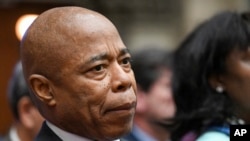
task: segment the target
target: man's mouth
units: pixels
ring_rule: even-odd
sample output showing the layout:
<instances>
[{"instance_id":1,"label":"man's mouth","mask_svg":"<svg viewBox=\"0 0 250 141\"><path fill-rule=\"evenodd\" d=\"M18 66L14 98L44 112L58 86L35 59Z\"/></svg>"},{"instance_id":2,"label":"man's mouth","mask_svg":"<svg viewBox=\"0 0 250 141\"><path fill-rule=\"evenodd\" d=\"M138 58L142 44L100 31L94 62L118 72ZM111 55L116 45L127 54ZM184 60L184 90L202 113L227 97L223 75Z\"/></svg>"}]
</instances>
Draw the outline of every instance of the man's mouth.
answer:
<instances>
[{"instance_id":1,"label":"man's mouth","mask_svg":"<svg viewBox=\"0 0 250 141\"><path fill-rule=\"evenodd\" d=\"M120 106L113 107L109 109L104 113L107 114L105 113L116 112L128 112L135 108L136 104L136 102L130 102L132 103L127 103L119 105Z\"/></svg>"}]
</instances>

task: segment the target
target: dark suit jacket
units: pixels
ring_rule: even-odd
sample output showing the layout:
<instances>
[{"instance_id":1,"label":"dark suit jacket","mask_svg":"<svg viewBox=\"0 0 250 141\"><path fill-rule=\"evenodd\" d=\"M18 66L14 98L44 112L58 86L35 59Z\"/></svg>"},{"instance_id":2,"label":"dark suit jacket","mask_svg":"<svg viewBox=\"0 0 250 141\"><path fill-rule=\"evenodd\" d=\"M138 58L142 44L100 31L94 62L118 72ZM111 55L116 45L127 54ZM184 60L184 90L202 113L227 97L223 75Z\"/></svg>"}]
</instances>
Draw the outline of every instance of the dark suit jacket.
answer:
<instances>
[{"instance_id":1,"label":"dark suit jacket","mask_svg":"<svg viewBox=\"0 0 250 141\"><path fill-rule=\"evenodd\" d=\"M10 137L10 133L8 133L5 137L1 138L0 137L0 141L11 141Z\"/></svg>"},{"instance_id":2,"label":"dark suit jacket","mask_svg":"<svg viewBox=\"0 0 250 141\"><path fill-rule=\"evenodd\" d=\"M47 126L48 125L44 122L42 126L40 131L35 139L35 141L63 141Z\"/></svg>"},{"instance_id":3,"label":"dark suit jacket","mask_svg":"<svg viewBox=\"0 0 250 141\"><path fill-rule=\"evenodd\" d=\"M40 131L35 140L36 141L62 141L57 135L53 133L53 131L49 128L45 122L44 122L42 127ZM0 138L0 141L12 141L10 138L10 132L1 140Z\"/></svg>"},{"instance_id":4,"label":"dark suit jacket","mask_svg":"<svg viewBox=\"0 0 250 141\"><path fill-rule=\"evenodd\" d=\"M48 125L44 122L41 129L36 138L35 141L63 141L47 126ZM128 141L130 140L120 139L120 141Z\"/></svg>"}]
</instances>

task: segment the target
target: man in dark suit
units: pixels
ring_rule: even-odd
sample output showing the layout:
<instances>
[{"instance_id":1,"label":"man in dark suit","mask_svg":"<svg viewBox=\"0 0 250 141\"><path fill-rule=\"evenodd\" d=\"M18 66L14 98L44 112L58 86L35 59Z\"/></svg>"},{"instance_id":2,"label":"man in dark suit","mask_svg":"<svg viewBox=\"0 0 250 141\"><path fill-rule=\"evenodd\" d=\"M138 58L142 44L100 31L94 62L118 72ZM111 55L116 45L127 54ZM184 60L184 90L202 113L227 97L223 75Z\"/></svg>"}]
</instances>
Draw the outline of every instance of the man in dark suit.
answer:
<instances>
[{"instance_id":1,"label":"man in dark suit","mask_svg":"<svg viewBox=\"0 0 250 141\"><path fill-rule=\"evenodd\" d=\"M15 65L8 87L8 100L10 107L12 111L14 121L8 133L3 139L3 141L33 141L35 137L39 131L44 120L33 103L32 103L27 85L24 79L21 62L20 61Z\"/></svg>"},{"instance_id":2,"label":"man in dark suit","mask_svg":"<svg viewBox=\"0 0 250 141\"><path fill-rule=\"evenodd\" d=\"M136 84L130 61L130 54L122 41L116 28L106 17L96 12L80 7L60 7L47 10L39 16L28 29L21 43L21 58L24 70L25 78L32 92L32 98L39 110L46 120L39 134L35 141L55 141L59 140L70 141L83 141L87 140L104 141L119 140L119 138L131 130L136 106Z\"/></svg>"}]
</instances>

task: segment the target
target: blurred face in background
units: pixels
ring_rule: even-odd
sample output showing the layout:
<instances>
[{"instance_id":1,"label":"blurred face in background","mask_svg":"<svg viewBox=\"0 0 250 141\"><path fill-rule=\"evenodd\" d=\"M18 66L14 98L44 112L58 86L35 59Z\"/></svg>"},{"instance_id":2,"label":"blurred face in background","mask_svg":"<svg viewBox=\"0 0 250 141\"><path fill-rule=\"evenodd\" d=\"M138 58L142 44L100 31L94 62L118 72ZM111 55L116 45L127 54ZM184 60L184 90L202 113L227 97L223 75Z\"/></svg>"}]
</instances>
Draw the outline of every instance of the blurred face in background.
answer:
<instances>
[{"instance_id":1,"label":"blurred face in background","mask_svg":"<svg viewBox=\"0 0 250 141\"><path fill-rule=\"evenodd\" d=\"M140 117L144 119L146 121L150 123L155 121L158 122L164 119L172 118L174 116L175 112L175 106L174 101L172 96L171 83L171 78L172 74L171 71L166 68L161 68L160 72L159 70L160 75L158 77L152 84L148 90L148 91L142 90L139 84L138 86L137 97L137 101L136 114L138 115L138 119Z\"/></svg>"},{"instance_id":2,"label":"blurred face in background","mask_svg":"<svg viewBox=\"0 0 250 141\"><path fill-rule=\"evenodd\" d=\"M145 100L146 100L147 108L148 110L147 115L148 117L156 120L160 120L164 118L172 118L175 112L175 107L172 95L171 86L171 75L172 75L170 71L166 69L162 69L161 72L161 73L157 80L151 86L148 92Z\"/></svg>"}]
</instances>

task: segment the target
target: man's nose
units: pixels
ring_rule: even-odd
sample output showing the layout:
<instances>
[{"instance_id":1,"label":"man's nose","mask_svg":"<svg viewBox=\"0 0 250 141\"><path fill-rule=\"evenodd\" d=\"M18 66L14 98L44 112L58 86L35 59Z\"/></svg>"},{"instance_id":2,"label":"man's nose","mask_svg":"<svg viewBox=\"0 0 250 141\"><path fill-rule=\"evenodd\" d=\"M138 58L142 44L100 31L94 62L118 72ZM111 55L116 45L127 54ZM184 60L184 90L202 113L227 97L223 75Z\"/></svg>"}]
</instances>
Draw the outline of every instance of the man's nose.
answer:
<instances>
[{"instance_id":1,"label":"man's nose","mask_svg":"<svg viewBox=\"0 0 250 141\"><path fill-rule=\"evenodd\" d=\"M112 68L111 73L111 79L112 89L114 92L123 91L124 91L130 87L131 87L132 83L131 76L131 71L133 70L128 71L123 68L122 66L117 63L116 62Z\"/></svg>"}]
</instances>

